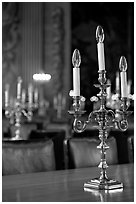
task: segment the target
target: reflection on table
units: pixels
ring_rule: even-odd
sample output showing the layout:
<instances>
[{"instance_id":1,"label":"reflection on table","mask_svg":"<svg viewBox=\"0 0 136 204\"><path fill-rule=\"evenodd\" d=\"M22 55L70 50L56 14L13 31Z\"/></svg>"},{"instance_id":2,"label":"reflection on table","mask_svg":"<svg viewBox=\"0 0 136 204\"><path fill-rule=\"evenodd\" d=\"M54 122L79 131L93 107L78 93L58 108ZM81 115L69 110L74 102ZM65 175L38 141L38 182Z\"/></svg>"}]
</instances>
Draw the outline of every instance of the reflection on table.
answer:
<instances>
[{"instance_id":1,"label":"reflection on table","mask_svg":"<svg viewBox=\"0 0 136 204\"><path fill-rule=\"evenodd\" d=\"M102 201L107 202L105 201L112 202L134 202L134 168L133 164L124 164L120 165L115 165L109 166L108 171L108 177L115 178L120 181L125 185L123 190L100 191L94 190L90 192L85 192L83 189L83 184L88 180L95 177L99 176L99 170L97 167L85 168L66 170L45 172L17 175L7 176L3 176L2 181L2 201L7 202L45 202L49 201L56 202L68 202L66 201L73 202L95 202Z\"/></svg>"}]
</instances>

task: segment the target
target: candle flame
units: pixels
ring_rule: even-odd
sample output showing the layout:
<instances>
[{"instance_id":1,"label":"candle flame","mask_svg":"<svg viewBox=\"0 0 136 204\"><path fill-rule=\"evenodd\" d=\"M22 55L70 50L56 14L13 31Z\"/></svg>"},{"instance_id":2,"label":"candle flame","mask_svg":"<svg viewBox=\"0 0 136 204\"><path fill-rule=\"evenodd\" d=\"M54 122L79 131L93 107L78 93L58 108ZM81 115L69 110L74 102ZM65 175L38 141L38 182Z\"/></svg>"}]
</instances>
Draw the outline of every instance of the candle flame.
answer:
<instances>
[{"instance_id":1,"label":"candle flame","mask_svg":"<svg viewBox=\"0 0 136 204\"><path fill-rule=\"evenodd\" d=\"M104 31L102 27L101 26L97 26L96 33L96 38L97 42L103 42L104 40Z\"/></svg>"},{"instance_id":2,"label":"candle flame","mask_svg":"<svg viewBox=\"0 0 136 204\"><path fill-rule=\"evenodd\" d=\"M78 49L75 49L73 53L72 60L73 66L75 67L79 67L81 62L81 57L80 53Z\"/></svg>"},{"instance_id":3,"label":"candle flame","mask_svg":"<svg viewBox=\"0 0 136 204\"><path fill-rule=\"evenodd\" d=\"M119 63L119 67L120 71L126 71L127 69L127 62L125 57L123 56L121 56Z\"/></svg>"}]
</instances>

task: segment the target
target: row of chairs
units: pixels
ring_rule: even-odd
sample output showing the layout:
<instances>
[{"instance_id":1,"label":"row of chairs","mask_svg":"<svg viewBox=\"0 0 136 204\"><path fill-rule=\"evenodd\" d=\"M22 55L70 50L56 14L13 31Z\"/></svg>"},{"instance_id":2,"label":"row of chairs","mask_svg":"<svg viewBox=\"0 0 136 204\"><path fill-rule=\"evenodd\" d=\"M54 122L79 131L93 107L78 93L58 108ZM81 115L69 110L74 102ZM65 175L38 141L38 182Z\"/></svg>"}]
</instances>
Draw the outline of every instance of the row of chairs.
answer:
<instances>
[{"instance_id":1,"label":"row of chairs","mask_svg":"<svg viewBox=\"0 0 136 204\"><path fill-rule=\"evenodd\" d=\"M58 138L53 136L52 132L52 137L48 137L36 139L23 140L15 141L3 141L2 146L2 173L4 177L4 175L15 174L26 173L46 171L71 168L79 168L91 166L98 166L100 159L100 150L96 148L100 142L98 138L94 137L92 138L72 138L66 139L63 131L62 135L58 134ZM119 163L118 157L118 153L117 144L115 137L110 137L107 139L107 143L110 147L107 151L106 157L108 165L115 164ZM133 162L133 147L134 149L133 142L134 140L132 136L128 140L128 147L131 147L131 153L130 158L132 159L129 161Z\"/></svg>"}]
</instances>

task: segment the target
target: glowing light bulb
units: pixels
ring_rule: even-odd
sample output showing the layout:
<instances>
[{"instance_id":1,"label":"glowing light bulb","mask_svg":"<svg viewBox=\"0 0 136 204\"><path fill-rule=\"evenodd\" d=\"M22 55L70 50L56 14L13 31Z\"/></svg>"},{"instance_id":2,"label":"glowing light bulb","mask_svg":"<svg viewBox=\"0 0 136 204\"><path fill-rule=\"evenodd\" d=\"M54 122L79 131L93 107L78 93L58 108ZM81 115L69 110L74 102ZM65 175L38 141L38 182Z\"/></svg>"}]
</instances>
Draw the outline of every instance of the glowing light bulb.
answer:
<instances>
[{"instance_id":1,"label":"glowing light bulb","mask_svg":"<svg viewBox=\"0 0 136 204\"><path fill-rule=\"evenodd\" d=\"M101 26L97 26L96 33L96 39L98 43L101 42L105 41L104 40L104 31L102 27Z\"/></svg>"},{"instance_id":2,"label":"glowing light bulb","mask_svg":"<svg viewBox=\"0 0 136 204\"><path fill-rule=\"evenodd\" d=\"M33 79L36 81L42 81L40 82L46 81L50 81L51 77L51 75L49 74L41 73L37 73L33 75Z\"/></svg>"},{"instance_id":3,"label":"glowing light bulb","mask_svg":"<svg viewBox=\"0 0 136 204\"><path fill-rule=\"evenodd\" d=\"M74 67L79 67L81 63L81 58L80 53L78 49L75 49L73 53L72 59L72 63Z\"/></svg>"},{"instance_id":4,"label":"glowing light bulb","mask_svg":"<svg viewBox=\"0 0 136 204\"><path fill-rule=\"evenodd\" d=\"M119 68L121 72L123 71L124 73L127 69L127 62L125 57L123 56L121 56L119 63Z\"/></svg>"}]
</instances>

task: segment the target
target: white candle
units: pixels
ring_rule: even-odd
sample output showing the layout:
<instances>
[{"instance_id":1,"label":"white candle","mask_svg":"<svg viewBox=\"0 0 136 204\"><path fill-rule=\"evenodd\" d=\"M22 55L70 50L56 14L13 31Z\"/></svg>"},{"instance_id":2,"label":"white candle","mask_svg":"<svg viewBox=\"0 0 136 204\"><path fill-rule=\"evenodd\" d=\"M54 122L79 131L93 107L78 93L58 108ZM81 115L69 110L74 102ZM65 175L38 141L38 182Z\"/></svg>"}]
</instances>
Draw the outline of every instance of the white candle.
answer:
<instances>
[{"instance_id":1,"label":"white candle","mask_svg":"<svg viewBox=\"0 0 136 204\"><path fill-rule=\"evenodd\" d=\"M128 95L131 94L131 84L132 84L131 80L128 80Z\"/></svg>"},{"instance_id":2,"label":"white candle","mask_svg":"<svg viewBox=\"0 0 136 204\"><path fill-rule=\"evenodd\" d=\"M21 77L18 77L17 90L17 99L20 99L21 97L21 87L22 81Z\"/></svg>"},{"instance_id":3,"label":"white candle","mask_svg":"<svg viewBox=\"0 0 136 204\"><path fill-rule=\"evenodd\" d=\"M22 102L24 105L26 98L26 92L23 88L22 93Z\"/></svg>"},{"instance_id":4,"label":"white candle","mask_svg":"<svg viewBox=\"0 0 136 204\"><path fill-rule=\"evenodd\" d=\"M72 59L73 67L74 65L73 72L73 96L80 96L80 69L79 67L81 62L81 58L79 50L75 49L73 53Z\"/></svg>"},{"instance_id":5,"label":"white candle","mask_svg":"<svg viewBox=\"0 0 136 204\"><path fill-rule=\"evenodd\" d=\"M7 107L9 102L9 84L6 84L5 87L5 107Z\"/></svg>"},{"instance_id":6,"label":"white candle","mask_svg":"<svg viewBox=\"0 0 136 204\"><path fill-rule=\"evenodd\" d=\"M98 55L98 59L99 71L104 70L105 70L105 64L104 51L104 44L101 42L100 41L97 45Z\"/></svg>"},{"instance_id":7,"label":"white candle","mask_svg":"<svg viewBox=\"0 0 136 204\"><path fill-rule=\"evenodd\" d=\"M58 100L58 105L60 105L61 107L62 101L62 95L63 94L59 93L57 98Z\"/></svg>"},{"instance_id":8,"label":"white candle","mask_svg":"<svg viewBox=\"0 0 136 204\"><path fill-rule=\"evenodd\" d=\"M107 93L107 99L110 99L111 97L111 86L107 87L106 91ZM108 78L107 83L107 84L111 84L111 82Z\"/></svg>"},{"instance_id":9,"label":"white candle","mask_svg":"<svg viewBox=\"0 0 136 204\"><path fill-rule=\"evenodd\" d=\"M53 101L54 107L55 110L57 106L57 99L55 95L54 97Z\"/></svg>"},{"instance_id":10,"label":"white candle","mask_svg":"<svg viewBox=\"0 0 136 204\"><path fill-rule=\"evenodd\" d=\"M37 103L38 103L38 89L36 88L34 92L34 102Z\"/></svg>"},{"instance_id":11,"label":"white candle","mask_svg":"<svg viewBox=\"0 0 136 204\"><path fill-rule=\"evenodd\" d=\"M66 105L66 100L65 95L62 100L62 103L63 109Z\"/></svg>"},{"instance_id":12,"label":"white candle","mask_svg":"<svg viewBox=\"0 0 136 204\"><path fill-rule=\"evenodd\" d=\"M120 73L121 81L121 97L123 98L124 97L128 97L128 93L127 80L127 76L125 71L123 71Z\"/></svg>"},{"instance_id":13,"label":"white candle","mask_svg":"<svg viewBox=\"0 0 136 204\"><path fill-rule=\"evenodd\" d=\"M75 67L74 69L73 67L73 90L74 96L80 96L80 68Z\"/></svg>"},{"instance_id":14,"label":"white candle","mask_svg":"<svg viewBox=\"0 0 136 204\"><path fill-rule=\"evenodd\" d=\"M28 101L30 105L32 105L33 99L33 89L32 84L29 84L28 89Z\"/></svg>"},{"instance_id":15,"label":"white candle","mask_svg":"<svg viewBox=\"0 0 136 204\"><path fill-rule=\"evenodd\" d=\"M127 76L126 72L127 68L127 62L125 57L123 56L121 56L119 64L119 66L121 73L120 71L121 85L121 97L123 98L124 97L128 97L128 93L127 80Z\"/></svg>"},{"instance_id":16,"label":"white candle","mask_svg":"<svg viewBox=\"0 0 136 204\"><path fill-rule=\"evenodd\" d=\"M117 72L116 75L116 93L119 92L119 72Z\"/></svg>"},{"instance_id":17,"label":"white candle","mask_svg":"<svg viewBox=\"0 0 136 204\"><path fill-rule=\"evenodd\" d=\"M13 101L16 100L12 97L11 96L10 101L9 103L11 107L14 107L15 102Z\"/></svg>"},{"instance_id":18,"label":"white candle","mask_svg":"<svg viewBox=\"0 0 136 204\"><path fill-rule=\"evenodd\" d=\"M97 45L98 57L98 61L99 71L105 70L105 64L104 49L104 42L103 44L104 36L104 32L101 26L98 26L96 32L96 38L98 42Z\"/></svg>"}]
</instances>

